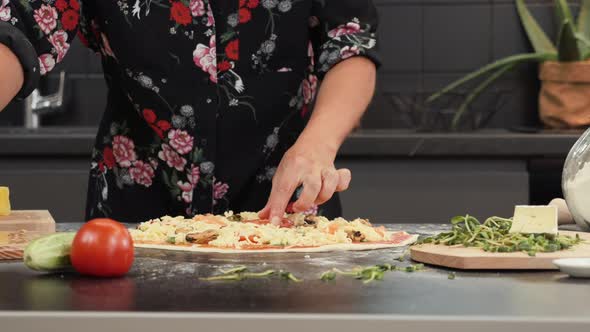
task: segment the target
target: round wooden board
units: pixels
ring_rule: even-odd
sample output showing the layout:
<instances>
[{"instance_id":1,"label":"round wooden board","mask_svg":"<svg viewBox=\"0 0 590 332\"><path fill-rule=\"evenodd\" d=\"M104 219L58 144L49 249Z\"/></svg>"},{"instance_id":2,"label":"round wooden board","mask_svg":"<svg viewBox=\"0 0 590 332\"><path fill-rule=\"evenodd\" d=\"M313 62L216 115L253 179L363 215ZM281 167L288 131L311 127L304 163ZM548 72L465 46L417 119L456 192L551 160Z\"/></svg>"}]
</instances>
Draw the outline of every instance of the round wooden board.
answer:
<instances>
[{"instance_id":1,"label":"round wooden board","mask_svg":"<svg viewBox=\"0 0 590 332\"><path fill-rule=\"evenodd\" d=\"M558 268L551 261L561 258L590 258L590 233L580 233L577 233L586 241L570 249L552 253L538 253L532 257L525 253L520 252L510 253L490 253L477 248L455 247L441 245L427 244L412 246L410 249L412 259L419 262L440 266L468 270L554 270ZM575 236L577 232L565 231L559 233L563 235Z\"/></svg>"}]
</instances>

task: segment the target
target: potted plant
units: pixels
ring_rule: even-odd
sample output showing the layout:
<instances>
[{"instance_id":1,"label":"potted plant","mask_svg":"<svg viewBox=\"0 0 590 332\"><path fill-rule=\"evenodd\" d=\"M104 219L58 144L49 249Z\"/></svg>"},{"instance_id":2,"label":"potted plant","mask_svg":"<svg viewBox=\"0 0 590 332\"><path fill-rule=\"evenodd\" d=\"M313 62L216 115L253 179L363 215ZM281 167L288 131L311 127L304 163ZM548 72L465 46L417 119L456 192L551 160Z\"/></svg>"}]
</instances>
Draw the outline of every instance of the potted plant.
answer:
<instances>
[{"instance_id":1,"label":"potted plant","mask_svg":"<svg viewBox=\"0 0 590 332\"><path fill-rule=\"evenodd\" d=\"M446 94L469 82L478 79L482 79L466 96L454 115L452 127L456 129L463 115L470 105L483 91L504 74L520 64L531 61L540 62L539 77L541 81L541 90L539 96L539 111L541 120L545 125L555 128L570 128L590 126L590 0L582 0L580 12L576 24L566 0L554 0L555 11L559 25L558 39L555 46L550 40L530 13L523 0L515 0L520 19L535 52L531 53L513 55L496 61L481 68L453 82L428 98L427 102L434 102Z\"/></svg>"}]
</instances>

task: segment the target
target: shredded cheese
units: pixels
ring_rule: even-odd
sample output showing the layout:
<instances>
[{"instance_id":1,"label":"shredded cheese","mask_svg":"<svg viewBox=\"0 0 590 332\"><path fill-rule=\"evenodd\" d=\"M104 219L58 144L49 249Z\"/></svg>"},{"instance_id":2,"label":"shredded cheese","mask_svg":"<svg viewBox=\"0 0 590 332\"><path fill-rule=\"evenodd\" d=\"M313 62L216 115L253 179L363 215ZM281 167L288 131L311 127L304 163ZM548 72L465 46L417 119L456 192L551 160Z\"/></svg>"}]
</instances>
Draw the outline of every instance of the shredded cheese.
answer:
<instances>
[{"instance_id":1,"label":"shredded cheese","mask_svg":"<svg viewBox=\"0 0 590 332\"><path fill-rule=\"evenodd\" d=\"M190 220L181 216L177 217L166 216L141 223L137 228L129 230L134 241L154 243L183 244L191 244L190 239L187 240L187 235L196 236L206 234L212 238L204 240L210 246L241 249L245 247L262 246L297 247L317 246L358 242L374 242L387 241L391 239L392 232L373 227L367 220L357 219L350 221L340 218L332 220L319 216L307 216L300 214L284 215L294 225L290 227L281 227L268 223L260 222L258 214L254 212L244 212L236 214L230 211L222 215L198 215Z\"/></svg>"}]
</instances>

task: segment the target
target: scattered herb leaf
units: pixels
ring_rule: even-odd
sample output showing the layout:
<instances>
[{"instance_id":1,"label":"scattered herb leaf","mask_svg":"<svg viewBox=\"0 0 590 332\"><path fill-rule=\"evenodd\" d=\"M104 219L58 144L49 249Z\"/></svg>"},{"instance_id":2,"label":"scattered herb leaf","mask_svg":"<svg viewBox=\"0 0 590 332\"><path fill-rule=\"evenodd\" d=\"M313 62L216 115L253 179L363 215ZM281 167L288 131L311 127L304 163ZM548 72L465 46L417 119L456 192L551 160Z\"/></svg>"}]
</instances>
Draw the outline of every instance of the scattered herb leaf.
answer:
<instances>
[{"instance_id":1,"label":"scattered herb leaf","mask_svg":"<svg viewBox=\"0 0 590 332\"><path fill-rule=\"evenodd\" d=\"M331 281L335 279L336 277L336 272L333 270L328 270L330 271L326 271L321 274L320 279L323 281Z\"/></svg>"},{"instance_id":2,"label":"scattered herb leaf","mask_svg":"<svg viewBox=\"0 0 590 332\"><path fill-rule=\"evenodd\" d=\"M290 272L284 271L282 270L278 272L281 279L288 280L295 282L302 282L303 280L296 277Z\"/></svg>"},{"instance_id":3,"label":"scattered herb leaf","mask_svg":"<svg viewBox=\"0 0 590 332\"><path fill-rule=\"evenodd\" d=\"M271 269L260 272L250 272L246 266L238 266L227 270L219 269L221 275L215 275L210 277L200 278L200 280L209 281L225 280L234 281L238 281L248 279L266 278L274 275L278 275L281 279L290 280L296 282L301 282L302 280L295 277L292 273L282 270L277 273L277 271Z\"/></svg>"},{"instance_id":4,"label":"scattered herb leaf","mask_svg":"<svg viewBox=\"0 0 590 332\"><path fill-rule=\"evenodd\" d=\"M239 266L232 268L228 270L219 269L219 271L223 274L232 274L236 273L245 272L247 269L247 267L242 265L240 266Z\"/></svg>"},{"instance_id":5,"label":"scattered herb leaf","mask_svg":"<svg viewBox=\"0 0 590 332\"><path fill-rule=\"evenodd\" d=\"M414 265L410 265L404 268L406 269L403 269L407 272L412 272L424 270L424 264L416 264Z\"/></svg>"},{"instance_id":6,"label":"scattered herb leaf","mask_svg":"<svg viewBox=\"0 0 590 332\"><path fill-rule=\"evenodd\" d=\"M376 266L382 271L391 271L396 269L396 267L397 266L386 263L384 264L380 264Z\"/></svg>"},{"instance_id":7,"label":"scattered herb leaf","mask_svg":"<svg viewBox=\"0 0 590 332\"><path fill-rule=\"evenodd\" d=\"M454 272L450 272L448 275L448 279L450 280L454 280L456 277L456 273Z\"/></svg>"}]
</instances>

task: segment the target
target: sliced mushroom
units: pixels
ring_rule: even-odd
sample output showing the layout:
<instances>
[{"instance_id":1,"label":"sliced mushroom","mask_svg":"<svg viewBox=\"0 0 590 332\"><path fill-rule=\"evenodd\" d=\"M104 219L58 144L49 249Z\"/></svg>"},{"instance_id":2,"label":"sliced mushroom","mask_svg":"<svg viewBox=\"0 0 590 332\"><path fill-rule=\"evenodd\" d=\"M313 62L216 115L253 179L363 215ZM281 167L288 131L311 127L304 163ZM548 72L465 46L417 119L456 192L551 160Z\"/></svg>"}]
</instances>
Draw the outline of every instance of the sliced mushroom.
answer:
<instances>
[{"instance_id":1,"label":"sliced mushroom","mask_svg":"<svg viewBox=\"0 0 590 332\"><path fill-rule=\"evenodd\" d=\"M315 216L307 215L309 216L305 216L304 221L306 226L315 226L317 225L317 221Z\"/></svg>"},{"instance_id":2,"label":"sliced mushroom","mask_svg":"<svg viewBox=\"0 0 590 332\"><path fill-rule=\"evenodd\" d=\"M179 228L175 230L175 234L186 233L188 233L192 231L192 229L190 228L186 228L187 227L183 228Z\"/></svg>"},{"instance_id":3,"label":"sliced mushroom","mask_svg":"<svg viewBox=\"0 0 590 332\"><path fill-rule=\"evenodd\" d=\"M243 221L243 219L241 215L239 214L236 214L232 215L226 218L229 219L227 220L238 222Z\"/></svg>"},{"instance_id":4,"label":"sliced mushroom","mask_svg":"<svg viewBox=\"0 0 590 332\"><path fill-rule=\"evenodd\" d=\"M359 231L350 230L352 231L347 231L347 236L354 242L362 242L366 239L364 235Z\"/></svg>"},{"instance_id":5,"label":"sliced mushroom","mask_svg":"<svg viewBox=\"0 0 590 332\"><path fill-rule=\"evenodd\" d=\"M185 238L187 242L191 243L202 244L207 244L211 241L216 240L219 235L216 231L212 230L208 230L203 232L187 234Z\"/></svg>"}]
</instances>

